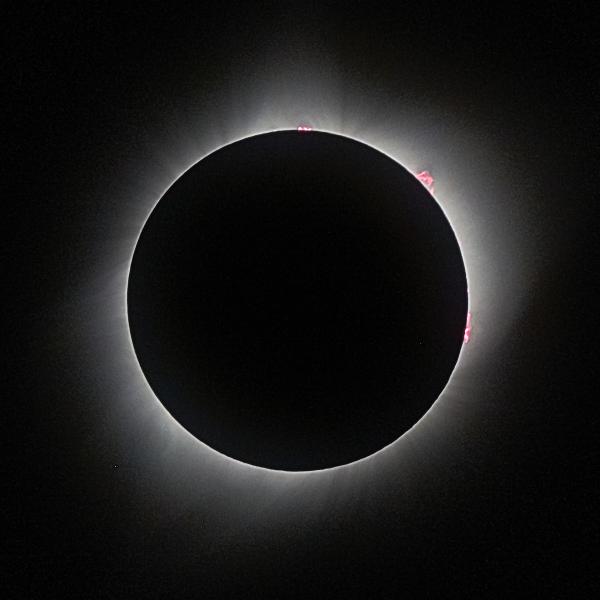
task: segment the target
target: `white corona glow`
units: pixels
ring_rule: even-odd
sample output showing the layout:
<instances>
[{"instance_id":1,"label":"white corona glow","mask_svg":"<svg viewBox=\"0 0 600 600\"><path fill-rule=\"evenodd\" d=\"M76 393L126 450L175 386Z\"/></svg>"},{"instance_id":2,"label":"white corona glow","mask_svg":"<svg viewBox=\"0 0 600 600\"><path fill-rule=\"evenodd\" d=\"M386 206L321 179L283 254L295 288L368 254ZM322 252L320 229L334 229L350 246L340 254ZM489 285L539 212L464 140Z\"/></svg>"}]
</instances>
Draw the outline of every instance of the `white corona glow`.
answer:
<instances>
[{"instance_id":1,"label":"white corona glow","mask_svg":"<svg viewBox=\"0 0 600 600\"><path fill-rule=\"evenodd\" d=\"M129 350L134 361L138 376L143 378L146 391L152 399L164 412L164 416L177 425L182 435L187 435L200 445L202 451L209 452L231 463L250 469L255 469L276 474L294 477L314 473L325 473L343 469L347 469L372 460L400 442L416 428L435 408L438 402L452 382L461 361L462 353L460 354L454 369L446 385L436 400L424 415L417 422L394 441L370 455L349 463L329 468L304 471L291 471L272 469L246 463L217 451L194 436L189 432L169 413L160 400L154 393L146 379L136 354L130 332L127 315L127 286L131 264L137 243L147 220L155 207L173 184L191 168L209 155L220 149L238 141L259 135L279 131L289 131L290 128L283 127L264 131L259 131L214 148L193 162L187 167L177 174L158 197L140 226L129 258L123 296L123 302L127 324L127 333ZM366 145L387 156L402 166L401 162L396 158L379 149L365 140L352 137L336 131L326 131L320 128L318 131L348 138ZM454 231L458 242L467 274L467 288L470 289L467 262L464 256L460 236L457 232L443 205L435 198ZM433 179L429 173L425 172L427 176L424 181L423 172L412 174L427 186L433 197ZM313 128L298 127L297 130L302 132L313 131Z\"/></svg>"},{"instance_id":2,"label":"white corona glow","mask_svg":"<svg viewBox=\"0 0 600 600\"><path fill-rule=\"evenodd\" d=\"M154 132L155 146L146 147L135 166L124 165L120 175L124 182L113 192L110 243L102 249L95 264L95 280L86 283L84 294L78 299L87 337L82 348L94 348L94 367L112 374L106 383L113 419L124 419L128 424L127 434L118 439L126 452L136 451L130 442L131 431L152 436L152 456L163 477L174 468L173 460L189 469L198 464L199 473L215 474L239 493L248 494L262 485L276 493L292 494L299 486L309 494L325 494L334 482L339 489L347 489L351 481L366 481L376 472L400 467L411 469L443 431L451 433L468 420L467 403L475 403L480 388L472 383L478 371L487 368L495 344L506 334L525 294L528 271L511 257L526 254L526 235L506 215L506 205L520 200L509 178L495 168L498 155L491 139L476 130L446 123L442 129L437 111L395 102L392 109L385 109L384 100L356 90L347 95L336 82L335 69L324 70L322 63L310 79L310 88L290 80L286 86L279 76L251 87L251 91L232 95L231 103L210 107L173 130L171 123L164 131L174 131L171 137ZM318 131L344 136L375 148L416 174L428 168L436 173L436 199L453 228L460 247L468 282L469 311L477 314L478 336L462 347L455 370L436 401L418 423L390 445L358 461L324 470L300 472L277 471L247 464L217 452L187 432L167 411L147 383L134 351L127 318L127 285L131 260L141 232L152 210L175 180L207 155L233 142L264 133L294 129L298 123L309 123ZM148 453L143 448L137 451L141 460L147 461ZM491 212L501 202L503 211Z\"/></svg>"}]
</instances>

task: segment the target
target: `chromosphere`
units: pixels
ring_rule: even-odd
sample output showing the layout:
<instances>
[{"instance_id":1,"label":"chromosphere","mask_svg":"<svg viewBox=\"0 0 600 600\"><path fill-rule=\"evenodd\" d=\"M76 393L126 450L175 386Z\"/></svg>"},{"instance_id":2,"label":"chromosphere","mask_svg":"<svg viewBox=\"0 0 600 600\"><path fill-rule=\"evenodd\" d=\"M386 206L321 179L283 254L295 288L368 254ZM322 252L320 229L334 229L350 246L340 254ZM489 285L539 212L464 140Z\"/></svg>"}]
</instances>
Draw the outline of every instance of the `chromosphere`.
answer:
<instances>
[{"instance_id":1,"label":"chromosphere","mask_svg":"<svg viewBox=\"0 0 600 600\"><path fill-rule=\"evenodd\" d=\"M366 457L393 442L416 423L435 402L454 369L464 337L468 295L465 270L456 237L441 208L423 185L398 163L369 146L338 135L293 130L250 137L217 150L186 171L161 198L143 227L132 259L127 292L129 328L142 371L159 400L179 423L199 440L227 456L257 466L287 470L309 470L333 467Z\"/></svg>"}]
</instances>

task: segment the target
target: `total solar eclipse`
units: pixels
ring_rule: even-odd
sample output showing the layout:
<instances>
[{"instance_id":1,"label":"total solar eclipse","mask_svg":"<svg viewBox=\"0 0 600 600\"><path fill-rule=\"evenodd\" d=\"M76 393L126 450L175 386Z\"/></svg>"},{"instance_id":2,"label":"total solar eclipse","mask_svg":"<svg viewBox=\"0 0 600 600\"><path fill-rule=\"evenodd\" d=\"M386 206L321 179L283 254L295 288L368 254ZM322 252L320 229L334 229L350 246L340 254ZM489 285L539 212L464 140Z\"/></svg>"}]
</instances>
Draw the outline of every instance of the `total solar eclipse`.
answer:
<instances>
[{"instance_id":1,"label":"total solar eclipse","mask_svg":"<svg viewBox=\"0 0 600 600\"><path fill-rule=\"evenodd\" d=\"M143 372L158 399L178 422L200 441L227 456L252 465L290 471L324 469L357 461L387 446L413 426L431 407L449 380L462 346L467 310L467 286L465 270L457 239L440 206L422 184L396 161L367 145L347 137L314 131L279 131L243 139L211 153L179 177L162 197L144 224L131 261L127 292L128 320L134 349Z\"/></svg>"}]
</instances>

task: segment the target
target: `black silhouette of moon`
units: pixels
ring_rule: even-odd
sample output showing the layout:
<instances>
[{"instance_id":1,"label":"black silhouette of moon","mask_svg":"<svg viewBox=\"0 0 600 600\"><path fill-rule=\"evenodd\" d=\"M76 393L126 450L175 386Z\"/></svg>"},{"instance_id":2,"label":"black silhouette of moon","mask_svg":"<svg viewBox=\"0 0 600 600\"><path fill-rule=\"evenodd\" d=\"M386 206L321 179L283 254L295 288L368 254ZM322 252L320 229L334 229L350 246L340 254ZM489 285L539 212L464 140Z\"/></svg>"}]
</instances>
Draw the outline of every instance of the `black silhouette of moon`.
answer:
<instances>
[{"instance_id":1,"label":"black silhouette of moon","mask_svg":"<svg viewBox=\"0 0 600 600\"><path fill-rule=\"evenodd\" d=\"M319 132L284 131L259 135L230 144L205 157L176 180L154 208L142 230L131 263L127 294L129 327L136 355L146 378L158 399L181 425L203 443L232 458L261 467L296 471L328 468L359 460L387 446L413 426L431 407L450 378L460 353L467 309L467 287L465 270L457 239L440 206L414 176L388 156L356 140Z\"/></svg>"}]
</instances>

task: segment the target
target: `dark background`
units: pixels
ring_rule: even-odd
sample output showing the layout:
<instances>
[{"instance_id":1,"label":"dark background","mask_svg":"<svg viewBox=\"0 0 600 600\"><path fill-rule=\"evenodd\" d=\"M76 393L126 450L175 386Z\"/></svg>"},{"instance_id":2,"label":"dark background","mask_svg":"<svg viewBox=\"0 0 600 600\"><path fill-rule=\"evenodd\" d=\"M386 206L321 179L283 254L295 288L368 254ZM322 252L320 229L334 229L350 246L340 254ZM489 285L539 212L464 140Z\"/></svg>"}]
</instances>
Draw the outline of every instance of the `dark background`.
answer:
<instances>
[{"instance_id":1,"label":"dark background","mask_svg":"<svg viewBox=\"0 0 600 600\"><path fill-rule=\"evenodd\" d=\"M10 235L3 257L12 270L5 278L8 359L4 399L9 426L6 481L14 499L9 513L7 598L245 597L396 597L404 595L501 597L518 593L561 598L590 593L595 577L590 557L598 538L593 499L596 373L593 342L595 230L591 217L598 190L597 168L590 157L597 140L597 70L592 63L594 25L589 4L547 5L543 11L438 10L421 5L389 11L359 3L340 9L318 5L281 3L268 8L203 5L186 11L170 6L109 11L102 4L73 9L40 3L3 7L3 24L11 47L3 57L9 106L4 116L9 135L3 208ZM536 277L527 282L527 301L473 375L476 398L463 404L462 420L432 429L428 447L354 477L276 483L221 467L219 461L155 463L156 435L143 436L131 424L145 418L133 409L112 410L110 387L120 363L94 324L95 306L84 290L110 285L98 264L114 245L117 202L131 181L147 176L150 155L170 155L170 141L192 116L198 124L209 105L231 102L231 116L261 78L293 68L301 78L306 55L314 63L327 62L343 82L386 100L355 108L389 121L397 103L435 110L447 122L470 127L476 122L493 143L510 149L499 168L512 173L514 186L538 185L526 210L527 229L536 242ZM514 218L500 199L489 219ZM518 253L502 264L533 260ZM514 213L515 228L523 226L523 212Z\"/></svg>"}]
</instances>

